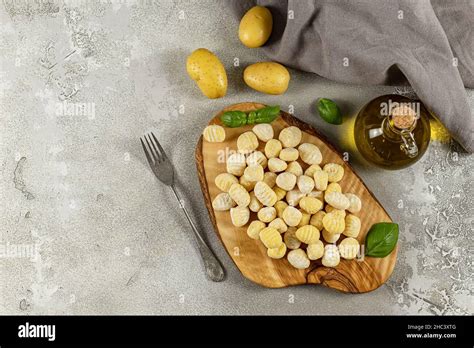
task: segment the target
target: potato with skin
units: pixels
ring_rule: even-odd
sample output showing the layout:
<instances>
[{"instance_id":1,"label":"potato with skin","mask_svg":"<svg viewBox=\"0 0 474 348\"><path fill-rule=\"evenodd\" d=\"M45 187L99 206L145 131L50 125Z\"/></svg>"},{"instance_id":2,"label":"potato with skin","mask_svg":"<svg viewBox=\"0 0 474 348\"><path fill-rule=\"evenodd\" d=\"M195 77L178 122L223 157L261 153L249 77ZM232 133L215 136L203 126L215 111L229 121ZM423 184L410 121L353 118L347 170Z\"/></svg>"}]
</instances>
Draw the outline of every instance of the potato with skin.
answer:
<instances>
[{"instance_id":1,"label":"potato with skin","mask_svg":"<svg viewBox=\"0 0 474 348\"><path fill-rule=\"evenodd\" d=\"M283 94L287 90L290 79L290 75L287 69L281 64L274 62L259 62L251 65L245 68L243 77L246 84L253 89L266 94L277 95Z\"/></svg>"},{"instance_id":2,"label":"potato with skin","mask_svg":"<svg viewBox=\"0 0 474 348\"><path fill-rule=\"evenodd\" d=\"M271 12L267 8L260 6L256 6L248 10L242 18L239 27L239 39L247 48L254 48L261 47L267 41L271 34L273 26L273 20Z\"/></svg>"},{"instance_id":3,"label":"potato with skin","mask_svg":"<svg viewBox=\"0 0 474 348\"><path fill-rule=\"evenodd\" d=\"M199 48L193 52L187 57L186 67L188 74L196 83L205 96L211 99L216 99L225 96L227 91L227 75L224 67L219 58L210 51L204 48Z\"/></svg>"}]
</instances>

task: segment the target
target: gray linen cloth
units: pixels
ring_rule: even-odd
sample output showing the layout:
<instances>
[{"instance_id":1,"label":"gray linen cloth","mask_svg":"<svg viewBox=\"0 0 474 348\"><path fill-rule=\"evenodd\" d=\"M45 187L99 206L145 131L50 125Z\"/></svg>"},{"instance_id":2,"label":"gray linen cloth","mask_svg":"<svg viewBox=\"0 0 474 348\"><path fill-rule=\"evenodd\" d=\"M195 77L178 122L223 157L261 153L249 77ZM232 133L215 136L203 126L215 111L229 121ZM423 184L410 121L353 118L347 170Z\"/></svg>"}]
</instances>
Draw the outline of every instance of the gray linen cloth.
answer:
<instances>
[{"instance_id":1,"label":"gray linen cloth","mask_svg":"<svg viewBox=\"0 0 474 348\"><path fill-rule=\"evenodd\" d=\"M473 134L474 124L464 87L474 88L474 0L379 0L375 1L363 0L237 0L232 2L232 10L239 19L249 8L258 4L269 8L273 15L274 27L270 39L262 49L271 60L279 62L289 67L314 73L335 81L354 84L382 84L395 85L409 83L422 101L435 113L457 141L470 153L474 152Z\"/></svg>"}]
</instances>

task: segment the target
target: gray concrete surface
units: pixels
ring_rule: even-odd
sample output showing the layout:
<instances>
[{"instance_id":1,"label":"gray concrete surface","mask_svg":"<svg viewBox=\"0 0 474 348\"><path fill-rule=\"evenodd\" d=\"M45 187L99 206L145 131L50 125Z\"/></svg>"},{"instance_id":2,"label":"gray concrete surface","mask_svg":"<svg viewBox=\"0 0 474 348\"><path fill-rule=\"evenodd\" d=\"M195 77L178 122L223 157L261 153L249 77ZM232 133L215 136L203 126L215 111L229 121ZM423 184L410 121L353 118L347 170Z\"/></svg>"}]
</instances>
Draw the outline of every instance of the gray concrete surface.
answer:
<instances>
[{"instance_id":1,"label":"gray concrete surface","mask_svg":"<svg viewBox=\"0 0 474 348\"><path fill-rule=\"evenodd\" d=\"M342 85L305 73L292 71L291 87L284 96L269 96L253 92L242 83L241 76L244 65L264 59L260 51L243 48L237 37L238 22L231 17L224 1L13 1L5 0L0 5L0 244L9 251L0 257L0 314L472 314L474 310L473 292L473 159L459 152L455 144L432 143L424 158L414 166L398 172L381 171L365 164L357 157L350 139L353 116L362 105L373 97L395 91L394 87L366 87ZM371 293L360 295L345 295L324 287L304 286L274 290L262 288L243 278L226 253L212 229L203 201L194 166L194 148L202 129L213 114L226 105L241 101L258 101L288 108L292 105L297 116L319 128L343 150L351 153L351 161L360 175L401 227L399 258L394 273L386 285ZM155 130L177 168L180 189L193 209L194 216L227 270L227 281L213 284L205 278L190 230L169 189L158 183L148 169L138 139L147 130ZM229 75L228 96L218 100L206 100L185 73L185 56L198 47L210 48L223 60ZM339 102L349 118L341 128L324 124L314 112L314 104L318 97L329 97ZM470 103L474 109L474 91L468 91ZM239 58L240 66L234 67L234 58Z\"/></svg>"}]
</instances>

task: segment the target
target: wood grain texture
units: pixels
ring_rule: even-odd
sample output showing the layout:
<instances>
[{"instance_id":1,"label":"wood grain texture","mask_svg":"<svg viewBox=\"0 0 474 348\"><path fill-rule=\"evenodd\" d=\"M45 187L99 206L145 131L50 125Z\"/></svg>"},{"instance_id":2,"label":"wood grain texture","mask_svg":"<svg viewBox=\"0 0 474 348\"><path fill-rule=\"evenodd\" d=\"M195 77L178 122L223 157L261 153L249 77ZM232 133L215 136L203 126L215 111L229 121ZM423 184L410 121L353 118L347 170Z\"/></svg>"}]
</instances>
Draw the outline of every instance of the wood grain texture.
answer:
<instances>
[{"instance_id":1,"label":"wood grain texture","mask_svg":"<svg viewBox=\"0 0 474 348\"><path fill-rule=\"evenodd\" d=\"M229 212L213 211L212 201L220 191L213 182L217 175L226 171L225 160L229 153L237 149L236 141L239 135L251 129L252 125L238 128L226 128L226 140L222 143L209 143L202 140L202 135L197 145L195 155L198 174L206 205L215 230L230 256L244 276L254 282L266 287L277 288L303 284L319 284L345 292L360 293L371 291L383 284L390 276L396 263L397 247L391 254L384 258L365 257L363 261L341 259L340 264L335 268L323 267L320 260L310 262L311 266L305 270L298 270L292 267L285 258L278 260L269 258L266 253L266 249L261 242L249 238L246 233L247 225L239 228L232 225ZM299 127L303 132L302 142L309 142L318 146L323 156L323 164L330 162L337 163L344 167L346 173L340 183L343 191L357 194L362 199L362 210L357 214L361 220L361 231L357 239L363 245L367 231L374 223L393 221L381 205L350 166L324 136L320 134L311 126L282 111L280 117L272 123L276 138L282 128L292 125ZM224 111L233 110L251 111L266 106L258 103L241 103L227 107L210 120L209 124L221 124L219 117ZM251 212L251 221L257 219L256 214ZM259 150L263 150L264 144L260 142ZM300 162L304 169L308 166Z\"/></svg>"}]
</instances>

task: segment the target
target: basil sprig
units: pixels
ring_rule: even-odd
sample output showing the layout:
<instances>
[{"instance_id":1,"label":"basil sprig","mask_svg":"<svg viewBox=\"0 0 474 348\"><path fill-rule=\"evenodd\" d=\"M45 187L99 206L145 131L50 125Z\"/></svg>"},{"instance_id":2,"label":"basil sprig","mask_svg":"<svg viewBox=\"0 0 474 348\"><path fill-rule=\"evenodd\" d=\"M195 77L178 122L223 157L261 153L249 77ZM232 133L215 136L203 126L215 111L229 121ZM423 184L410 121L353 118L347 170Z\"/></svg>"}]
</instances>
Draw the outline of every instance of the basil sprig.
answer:
<instances>
[{"instance_id":1,"label":"basil sprig","mask_svg":"<svg viewBox=\"0 0 474 348\"><path fill-rule=\"evenodd\" d=\"M399 226L395 223L390 223L384 222L382 223L377 223L372 226L369 231L366 238L366 256L381 258L385 257L390 254L395 247L397 243L399 232Z\"/></svg>"},{"instance_id":2,"label":"basil sprig","mask_svg":"<svg viewBox=\"0 0 474 348\"><path fill-rule=\"evenodd\" d=\"M317 107L321 118L328 123L338 125L342 124L342 115L338 106L335 102L329 99L325 98L319 99Z\"/></svg>"},{"instance_id":3,"label":"basil sprig","mask_svg":"<svg viewBox=\"0 0 474 348\"><path fill-rule=\"evenodd\" d=\"M225 126L233 128L242 126L263 123L271 123L279 116L280 112L280 106L268 106L254 111L250 111L247 115L244 111L230 111L224 112L220 119Z\"/></svg>"}]
</instances>

